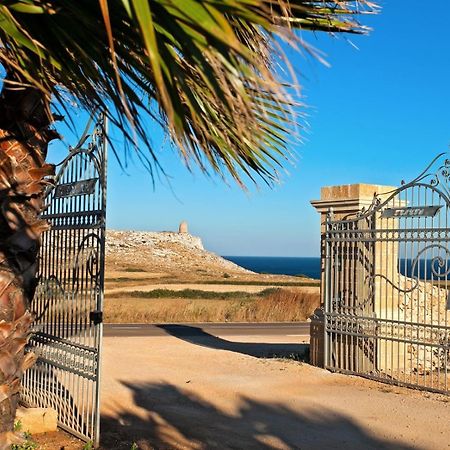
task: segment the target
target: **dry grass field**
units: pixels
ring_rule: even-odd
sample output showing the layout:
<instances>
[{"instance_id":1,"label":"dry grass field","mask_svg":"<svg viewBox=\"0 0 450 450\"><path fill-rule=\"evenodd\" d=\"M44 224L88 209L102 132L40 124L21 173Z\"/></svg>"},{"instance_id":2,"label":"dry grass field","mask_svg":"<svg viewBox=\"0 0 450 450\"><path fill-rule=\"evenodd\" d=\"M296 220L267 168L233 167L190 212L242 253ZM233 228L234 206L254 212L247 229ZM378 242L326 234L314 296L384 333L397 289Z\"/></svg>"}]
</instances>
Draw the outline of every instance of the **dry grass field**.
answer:
<instances>
[{"instance_id":1,"label":"dry grass field","mask_svg":"<svg viewBox=\"0 0 450 450\"><path fill-rule=\"evenodd\" d=\"M228 292L224 293L207 291L171 291L167 290L153 291L135 291L115 297L106 298L104 312L105 323L157 323L180 322L270 322L305 321L319 305L320 301L318 292L311 292L299 290L277 289L267 289L258 294L250 294L243 292Z\"/></svg>"}]
</instances>

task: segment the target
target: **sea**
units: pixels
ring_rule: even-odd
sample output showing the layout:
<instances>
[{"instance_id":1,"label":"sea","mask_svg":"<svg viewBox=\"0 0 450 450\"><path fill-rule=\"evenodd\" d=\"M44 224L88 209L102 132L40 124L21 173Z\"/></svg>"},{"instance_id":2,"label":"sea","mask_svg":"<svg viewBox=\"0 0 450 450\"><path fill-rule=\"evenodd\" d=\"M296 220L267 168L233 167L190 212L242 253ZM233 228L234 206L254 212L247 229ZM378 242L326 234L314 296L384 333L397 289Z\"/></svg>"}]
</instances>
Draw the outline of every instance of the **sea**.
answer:
<instances>
[{"instance_id":1,"label":"sea","mask_svg":"<svg viewBox=\"0 0 450 450\"><path fill-rule=\"evenodd\" d=\"M242 267L258 273L277 274L300 276L304 275L311 278L320 279L320 257L274 257L240 256L224 256L224 258L237 264Z\"/></svg>"},{"instance_id":2,"label":"sea","mask_svg":"<svg viewBox=\"0 0 450 450\"><path fill-rule=\"evenodd\" d=\"M298 276L304 275L311 278L320 279L320 257L267 257L245 256L224 256L224 258L233 262L245 268L258 273L279 274ZM424 259L413 260L409 259L399 258L398 263L398 270L400 274L424 280L450 280L450 259L440 258L436 257L434 260Z\"/></svg>"}]
</instances>

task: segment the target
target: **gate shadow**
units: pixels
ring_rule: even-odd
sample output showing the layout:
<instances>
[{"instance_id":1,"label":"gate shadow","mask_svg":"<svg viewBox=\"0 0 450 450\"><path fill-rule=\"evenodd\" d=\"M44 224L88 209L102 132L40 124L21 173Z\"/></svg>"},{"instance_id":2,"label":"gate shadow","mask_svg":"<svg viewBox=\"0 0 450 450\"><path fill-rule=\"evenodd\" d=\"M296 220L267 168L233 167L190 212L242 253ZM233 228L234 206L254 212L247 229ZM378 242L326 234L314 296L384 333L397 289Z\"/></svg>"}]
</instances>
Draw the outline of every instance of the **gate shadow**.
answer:
<instances>
[{"instance_id":1,"label":"gate shadow","mask_svg":"<svg viewBox=\"0 0 450 450\"><path fill-rule=\"evenodd\" d=\"M299 360L305 360L309 358L309 344L291 343L250 343L229 341L210 334L206 332L201 328L187 325L169 324L160 324L156 326L162 329L168 334L175 337L190 343L204 347L220 350L225 350L259 358L280 358L284 357Z\"/></svg>"},{"instance_id":2,"label":"gate shadow","mask_svg":"<svg viewBox=\"0 0 450 450\"><path fill-rule=\"evenodd\" d=\"M231 413L223 411L208 401L168 383L134 383L122 382L132 393L134 402L140 409L139 416L129 412L116 413L114 417L102 415L102 436L101 449L129 450L134 441L141 450L182 448L189 449L255 449L267 450L276 448L291 449L359 449L406 450L419 449L402 443L388 441L370 434L350 418L330 410L314 410L295 411L280 403L263 403L244 397L237 399L237 409Z\"/></svg>"}]
</instances>

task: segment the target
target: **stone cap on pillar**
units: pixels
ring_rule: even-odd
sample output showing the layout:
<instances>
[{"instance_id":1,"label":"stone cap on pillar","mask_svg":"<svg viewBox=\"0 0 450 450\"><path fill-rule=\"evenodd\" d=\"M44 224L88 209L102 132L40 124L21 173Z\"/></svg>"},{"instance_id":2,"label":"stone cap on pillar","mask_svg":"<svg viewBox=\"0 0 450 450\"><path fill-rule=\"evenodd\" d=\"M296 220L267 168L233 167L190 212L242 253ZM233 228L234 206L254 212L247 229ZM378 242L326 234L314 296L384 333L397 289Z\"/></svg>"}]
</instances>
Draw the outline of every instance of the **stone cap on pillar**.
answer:
<instances>
[{"instance_id":1,"label":"stone cap on pillar","mask_svg":"<svg viewBox=\"0 0 450 450\"><path fill-rule=\"evenodd\" d=\"M331 186L321 187L321 200L312 200L311 204L319 213L326 214L331 207L334 213L340 214L349 214L360 210L364 207L366 208L371 205L373 200L376 195L381 195L395 190L397 188L392 186L378 185L358 183L359 184L352 184Z\"/></svg>"}]
</instances>

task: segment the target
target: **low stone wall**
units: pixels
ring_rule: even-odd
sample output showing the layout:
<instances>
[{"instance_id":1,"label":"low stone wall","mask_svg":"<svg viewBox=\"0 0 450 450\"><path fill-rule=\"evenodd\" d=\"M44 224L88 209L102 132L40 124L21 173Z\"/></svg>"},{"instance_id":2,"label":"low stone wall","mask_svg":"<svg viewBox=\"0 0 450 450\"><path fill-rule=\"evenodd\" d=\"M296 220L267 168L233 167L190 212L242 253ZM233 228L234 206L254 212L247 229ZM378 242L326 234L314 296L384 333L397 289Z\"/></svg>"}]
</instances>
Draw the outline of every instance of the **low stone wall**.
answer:
<instances>
[{"instance_id":1,"label":"low stone wall","mask_svg":"<svg viewBox=\"0 0 450 450\"><path fill-rule=\"evenodd\" d=\"M448 333L441 327L447 324L447 290L435 285L399 275L398 278L399 284L397 292L393 291L390 303L395 306L389 311L382 311L378 317L394 321L390 324L383 324L379 335L412 341L408 344L397 345L388 344L391 351L397 347L397 355L398 367L408 373L413 372L424 374L437 369L442 369L449 364L449 351L444 351L431 345L441 345L449 340ZM384 367L382 354L379 360L379 369L391 370L393 365L390 358L389 367ZM395 321L404 322L400 324Z\"/></svg>"}]
</instances>

